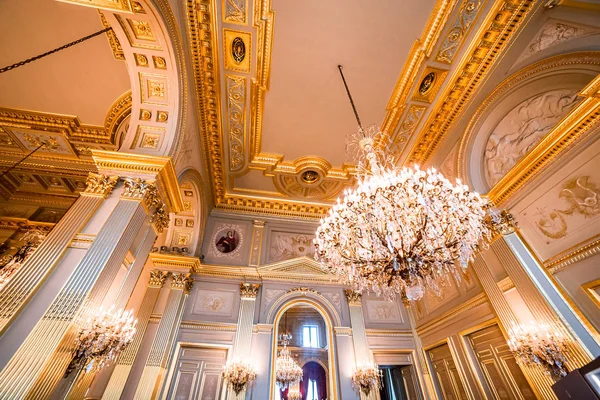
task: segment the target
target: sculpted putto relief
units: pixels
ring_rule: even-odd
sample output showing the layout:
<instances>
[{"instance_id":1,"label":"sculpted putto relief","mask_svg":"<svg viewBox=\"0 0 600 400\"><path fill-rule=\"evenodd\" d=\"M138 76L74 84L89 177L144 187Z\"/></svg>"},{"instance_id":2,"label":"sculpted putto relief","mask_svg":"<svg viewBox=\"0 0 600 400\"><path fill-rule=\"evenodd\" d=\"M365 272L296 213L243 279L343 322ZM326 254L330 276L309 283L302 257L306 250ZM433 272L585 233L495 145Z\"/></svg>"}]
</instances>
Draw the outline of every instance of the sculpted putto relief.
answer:
<instances>
[{"instance_id":1,"label":"sculpted putto relief","mask_svg":"<svg viewBox=\"0 0 600 400\"><path fill-rule=\"evenodd\" d=\"M578 102L578 90L572 89L558 89L539 94L521 103L509 112L499 123L489 137L485 150L484 172L488 184L492 187L553 128Z\"/></svg>"}]
</instances>

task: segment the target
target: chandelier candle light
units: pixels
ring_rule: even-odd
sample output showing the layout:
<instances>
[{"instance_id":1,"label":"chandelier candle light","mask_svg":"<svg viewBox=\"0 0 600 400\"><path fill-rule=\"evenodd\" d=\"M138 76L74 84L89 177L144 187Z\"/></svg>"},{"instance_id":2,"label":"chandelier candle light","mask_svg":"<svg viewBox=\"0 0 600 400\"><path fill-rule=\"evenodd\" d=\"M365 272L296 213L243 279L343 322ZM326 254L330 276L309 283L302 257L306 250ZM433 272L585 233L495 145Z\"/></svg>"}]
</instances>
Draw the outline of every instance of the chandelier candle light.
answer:
<instances>
[{"instance_id":1,"label":"chandelier candle light","mask_svg":"<svg viewBox=\"0 0 600 400\"><path fill-rule=\"evenodd\" d=\"M566 376L568 372L566 365L566 358L564 354L567 349L566 339L559 331L551 331L549 327L543 324L538 325L533 322L531 324L514 326L508 332L509 336L508 345L518 361L524 365L533 364L543 368L544 372L557 379Z\"/></svg>"},{"instance_id":2,"label":"chandelier candle light","mask_svg":"<svg viewBox=\"0 0 600 400\"><path fill-rule=\"evenodd\" d=\"M248 387L252 385L256 378L256 373L254 368L250 365L246 363L237 361L239 362L232 362L225 367L222 373L222 378L226 381L228 386L235 392L236 396Z\"/></svg>"},{"instance_id":3,"label":"chandelier candle light","mask_svg":"<svg viewBox=\"0 0 600 400\"><path fill-rule=\"evenodd\" d=\"M485 247L501 218L493 212L490 203L457 181L454 185L434 168L424 171L417 168L396 168L391 158L382 152L377 144L383 136L377 128L363 129L340 66L338 66L359 126L357 144L363 156L359 163L358 188L345 191L343 200L337 202L326 217L321 220L314 239L316 260L321 262L329 271L339 276L356 291L371 291L393 300L399 293L405 301L417 301L424 295L425 286L440 295L440 286L452 275L458 280L478 250Z\"/></svg>"},{"instance_id":4,"label":"chandelier candle light","mask_svg":"<svg viewBox=\"0 0 600 400\"><path fill-rule=\"evenodd\" d=\"M373 389L382 389L382 373L375 364L370 364L365 366L359 367L355 370L352 376L352 383L353 387L357 393L363 392L367 397Z\"/></svg>"},{"instance_id":5,"label":"chandelier candle light","mask_svg":"<svg viewBox=\"0 0 600 400\"><path fill-rule=\"evenodd\" d=\"M97 371L103 368L118 356L131 342L136 330L137 319L133 319L133 310L127 311L119 310L115 313L112 305L107 311L101 308L92 318L88 319L76 338L76 348L73 353L73 357L66 371L65 376L69 375L73 370L85 368L91 360L93 362L91 370Z\"/></svg>"}]
</instances>

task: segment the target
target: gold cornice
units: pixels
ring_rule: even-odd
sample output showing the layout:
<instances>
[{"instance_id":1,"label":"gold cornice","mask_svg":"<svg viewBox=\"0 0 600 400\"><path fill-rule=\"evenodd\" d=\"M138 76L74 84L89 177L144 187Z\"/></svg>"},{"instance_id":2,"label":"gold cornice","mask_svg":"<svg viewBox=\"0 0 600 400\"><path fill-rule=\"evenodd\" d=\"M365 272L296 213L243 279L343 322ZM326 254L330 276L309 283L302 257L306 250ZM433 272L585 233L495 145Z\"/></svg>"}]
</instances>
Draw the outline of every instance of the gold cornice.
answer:
<instances>
[{"instance_id":1,"label":"gold cornice","mask_svg":"<svg viewBox=\"0 0 600 400\"><path fill-rule=\"evenodd\" d=\"M220 323L212 322L207 322L187 321L183 320L180 325L180 328L184 329L205 330L215 331L230 332L237 332L237 324Z\"/></svg>"},{"instance_id":2,"label":"gold cornice","mask_svg":"<svg viewBox=\"0 0 600 400\"><path fill-rule=\"evenodd\" d=\"M411 49L409 55L396 84L386 108L387 112L380 129L388 135L393 135L396 129L406 102L409 96L417 76L425 60L430 55L432 50L439 38L452 9L453 9L459 0L437 0L435 5L424 30L420 38L416 40Z\"/></svg>"},{"instance_id":3,"label":"gold cornice","mask_svg":"<svg viewBox=\"0 0 600 400\"><path fill-rule=\"evenodd\" d=\"M104 126L110 135L112 144L118 145L118 141L117 132L118 128L125 118L126 118L131 114L132 104L132 95L131 90L129 90L117 98L110 108L105 119Z\"/></svg>"},{"instance_id":4,"label":"gold cornice","mask_svg":"<svg viewBox=\"0 0 600 400\"><path fill-rule=\"evenodd\" d=\"M197 257L193 257L173 255L156 253L150 253L149 257L156 268L165 270L178 269L183 269L187 271L197 272L199 269L201 264L199 259Z\"/></svg>"},{"instance_id":5,"label":"gold cornice","mask_svg":"<svg viewBox=\"0 0 600 400\"><path fill-rule=\"evenodd\" d=\"M546 267L551 274L555 274L570 265L597 254L600 253L600 234L593 237L566 250L544 261L543 265Z\"/></svg>"},{"instance_id":6,"label":"gold cornice","mask_svg":"<svg viewBox=\"0 0 600 400\"><path fill-rule=\"evenodd\" d=\"M600 74L579 93L585 99L579 103L557 124L543 138L540 142L510 169L508 173L501 178L488 193L487 197L497 205L501 204L537 174L555 160L564 151L590 131L597 126L600 116Z\"/></svg>"},{"instance_id":7,"label":"gold cornice","mask_svg":"<svg viewBox=\"0 0 600 400\"><path fill-rule=\"evenodd\" d=\"M135 154L98 150L93 149L92 156L100 174L117 175L121 176L125 173L127 177L136 177L156 179L159 187L171 212L177 213L183 210L183 200L174 167L170 157Z\"/></svg>"},{"instance_id":8,"label":"gold cornice","mask_svg":"<svg viewBox=\"0 0 600 400\"><path fill-rule=\"evenodd\" d=\"M398 337L408 337L413 338L413 333L411 329L406 330L384 329L366 329L366 336L375 336Z\"/></svg>"},{"instance_id":9,"label":"gold cornice","mask_svg":"<svg viewBox=\"0 0 600 400\"><path fill-rule=\"evenodd\" d=\"M427 161L456 120L470 99L485 79L495 63L500 57L508 46L509 41L535 6L536 2L532 0L506 0L497 1L481 26L448 82L435 107L417 137L407 157L406 162L422 164Z\"/></svg>"}]
</instances>

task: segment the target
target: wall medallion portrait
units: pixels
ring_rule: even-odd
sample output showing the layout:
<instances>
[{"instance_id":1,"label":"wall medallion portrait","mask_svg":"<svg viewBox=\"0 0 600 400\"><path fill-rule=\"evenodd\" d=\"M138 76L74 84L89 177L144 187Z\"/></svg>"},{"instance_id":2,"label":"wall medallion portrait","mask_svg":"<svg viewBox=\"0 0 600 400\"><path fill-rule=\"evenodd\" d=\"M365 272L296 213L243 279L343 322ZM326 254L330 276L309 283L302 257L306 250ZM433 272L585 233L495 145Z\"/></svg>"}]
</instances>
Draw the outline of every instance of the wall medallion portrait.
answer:
<instances>
[{"instance_id":1,"label":"wall medallion portrait","mask_svg":"<svg viewBox=\"0 0 600 400\"><path fill-rule=\"evenodd\" d=\"M235 37L233 40L231 49L232 55L233 58L236 63L239 64L244 60L246 53L246 47L244 42L242 38L240 37Z\"/></svg>"},{"instance_id":2,"label":"wall medallion portrait","mask_svg":"<svg viewBox=\"0 0 600 400\"><path fill-rule=\"evenodd\" d=\"M237 247L239 243L239 236L236 230L224 230L217 235L217 239L215 243L215 246L219 252L227 254L233 252Z\"/></svg>"}]
</instances>

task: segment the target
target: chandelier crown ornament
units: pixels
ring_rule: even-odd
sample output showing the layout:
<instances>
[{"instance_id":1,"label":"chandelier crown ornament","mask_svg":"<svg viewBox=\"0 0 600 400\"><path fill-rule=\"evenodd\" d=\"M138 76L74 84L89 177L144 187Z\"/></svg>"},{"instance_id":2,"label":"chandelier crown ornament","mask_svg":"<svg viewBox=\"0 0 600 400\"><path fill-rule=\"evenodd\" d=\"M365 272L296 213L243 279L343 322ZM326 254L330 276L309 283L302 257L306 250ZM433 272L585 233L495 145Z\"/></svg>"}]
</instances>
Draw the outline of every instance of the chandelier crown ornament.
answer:
<instances>
[{"instance_id":1,"label":"chandelier crown ornament","mask_svg":"<svg viewBox=\"0 0 600 400\"><path fill-rule=\"evenodd\" d=\"M494 227L502 218L493 211L490 203L458 180L453 184L433 168L422 170L417 166L413 168L398 168L391 155L383 153L382 147L377 145L383 135L377 128L363 128L346 84L349 97L359 125L358 133L353 141L361 154L357 177L357 188L345 190L343 200L339 199L327 216L321 219L314 241L316 260L322 263L327 270L339 276L355 291L372 291L391 300L399 294L404 300L415 301L423 297L426 286L438 295L450 274L458 281L477 251L487 248L487 242L496 231ZM505 221L513 219L507 214L503 214Z\"/></svg>"},{"instance_id":2,"label":"chandelier crown ornament","mask_svg":"<svg viewBox=\"0 0 600 400\"><path fill-rule=\"evenodd\" d=\"M250 364L239 361L235 361L226 365L222 373L222 377L227 383L228 387L232 389L237 396L241 392L253 384L256 378L256 371Z\"/></svg>"},{"instance_id":3,"label":"chandelier crown ornament","mask_svg":"<svg viewBox=\"0 0 600 400\"><path fill-rule=\"evenodd\" d=\"M352 385L357 393L363 392L365 396L369 396L372 390L382 388L382 374L377 365L370 363L363 366L358 366L353 373L352 378Z\"/></svg>"},{"instance_id":4,"label":"chandelier crown ornament","mask_svg":"<svg viewBox=\"0 0 600 400\"><path fill-rule=\"evenodd\" d=\"M526 365L533 364L543 369L545 373L556 379L566 376L569 370L566 365L567 339L557 330L551 330L546 324L536 324L533 322L529 324L516 325L508 330L509 337L508 344L511 351L519 363Z\"/></svg>"},{"instance_id":5,"label":"chandelier crown ornament","mask_svg":"<svg viewBox=\"0 0 600 400\"><path fill-rule=\"evenodd\" d=\"M66 371L65 376L69 374L74 370L83 368L92 361L92 369L96 371L102 369L117 357L131 342L136 331L135 327L138 320L133 318L133 310L127 311L119 310L115 312L112 305L107 311L102 308L86 322L80 331L76 339L76 347L73 353L72 359Z\"/></svg>"}]
</instances>

